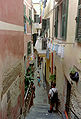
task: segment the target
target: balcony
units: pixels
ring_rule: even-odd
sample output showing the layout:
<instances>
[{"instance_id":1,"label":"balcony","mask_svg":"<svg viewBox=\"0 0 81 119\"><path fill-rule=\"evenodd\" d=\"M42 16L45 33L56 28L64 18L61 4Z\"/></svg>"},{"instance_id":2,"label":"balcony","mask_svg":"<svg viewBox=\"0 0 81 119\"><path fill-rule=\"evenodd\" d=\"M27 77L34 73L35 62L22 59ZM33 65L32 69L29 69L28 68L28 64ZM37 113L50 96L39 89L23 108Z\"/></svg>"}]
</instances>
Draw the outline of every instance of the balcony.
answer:
<instances>
[{"instance_id":1,"label":"balcony","mask_svg":"<svg viewBox=\"0 0 81 119\"><path fill-rule=\"evenodd\" d=\"M32 31L33 35L35 32L36 34L38 29L42 29L42 24L37 23L33 23L32 26Z\"/></svg>"},{"instance_id":2,"label":"balcony","mask_svg":"<svg viewBox=\"0 0 81 119\"><path fill-rule=\"evenodd\" d=\"M33 27L36 29L41 29L42 28L42 24L37 23L33 23Z\"/></svg>"},{"instance_id":3,"label":"balcony","mask_svg":"<svg viewBox=\"0 0 81 119\"><path fill-rule=\"evenodd\" d=\"M36 42L35 47L35 48L40 56L41 56L45 57L46 55L47 44L47 40L45 38L41 38L39 37Z\"/></svg>"}]
</instances>

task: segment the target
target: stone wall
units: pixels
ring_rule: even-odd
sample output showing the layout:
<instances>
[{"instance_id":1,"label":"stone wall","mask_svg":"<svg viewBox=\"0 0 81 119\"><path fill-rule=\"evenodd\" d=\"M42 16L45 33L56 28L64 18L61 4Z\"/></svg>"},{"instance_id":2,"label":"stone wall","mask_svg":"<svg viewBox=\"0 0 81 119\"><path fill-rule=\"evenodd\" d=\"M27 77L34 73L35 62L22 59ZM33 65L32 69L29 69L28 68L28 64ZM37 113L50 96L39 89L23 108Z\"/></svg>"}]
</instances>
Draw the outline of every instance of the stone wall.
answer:
<instances>
[{"instance_id":1,"label":"stone wall","mask_svg":"<svg viewBox=\"0 0 81 119\"><path fill-rule=\"evenodd\" d=\"M16 119L20 114L21 107L23 110L24 106L24 72L23 67L23 63L22 61L24 60L22 60L18 62L17 63L14 67L13 65L12 68L7 72L5 74L3 77L4 77L3 80L3 86L2 84L3 88L2 87L3 91L2 89L1 99L1 106L2 118L0 119Z\"/></svg>"}]
</instances>

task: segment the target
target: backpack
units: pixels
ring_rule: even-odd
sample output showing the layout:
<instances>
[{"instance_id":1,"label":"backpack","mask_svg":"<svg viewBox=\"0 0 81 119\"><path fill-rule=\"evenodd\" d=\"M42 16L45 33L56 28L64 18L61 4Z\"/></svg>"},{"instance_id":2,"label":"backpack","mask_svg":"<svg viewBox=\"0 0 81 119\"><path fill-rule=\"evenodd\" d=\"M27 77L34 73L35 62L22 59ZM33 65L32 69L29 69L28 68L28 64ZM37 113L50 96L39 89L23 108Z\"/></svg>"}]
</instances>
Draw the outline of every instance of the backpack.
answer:
<instances>
[{"instance_id":1,"label":"backpack","mask_svg":"<svg viewBox=\"0 0 81 119\"><path fill-rule=\"evenodd\" d=\"M54 92L52 89L53 95L51 98L51 102L53 102L53 103L58 101L58 92Z\"/></svg>"}]
</instances>

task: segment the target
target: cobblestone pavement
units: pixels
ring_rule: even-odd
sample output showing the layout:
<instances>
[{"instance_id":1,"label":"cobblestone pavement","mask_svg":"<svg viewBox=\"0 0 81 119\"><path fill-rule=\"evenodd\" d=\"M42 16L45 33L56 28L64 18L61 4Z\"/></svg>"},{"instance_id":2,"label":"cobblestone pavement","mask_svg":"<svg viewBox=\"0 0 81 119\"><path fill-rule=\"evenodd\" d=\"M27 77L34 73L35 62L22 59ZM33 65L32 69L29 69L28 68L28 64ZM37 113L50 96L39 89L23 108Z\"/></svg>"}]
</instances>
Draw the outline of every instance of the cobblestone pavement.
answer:
<instances>
[{"instance_id":1,"label":"cobblestone pavement","mask_svg":"<svg viewBox=\"0 0 81 119\"><path fill-rule=\"evenodd\" d=\"M37 80L35 80L35 82L34 82L36 87L36 91L35 92L36 96L34 100L34 104L31 108L25 119L62 119L61 115L57 113L48 113L49 106L48 102L48 98L47 93L43 86L45 86L43 84L43 80L42 80L41 85L40 88L37 84ZM44 79L43 78L41 71L40 69L40 75L41 79ZM36 79L36 74L35 77Z\"/></svg>"}]
</instances>

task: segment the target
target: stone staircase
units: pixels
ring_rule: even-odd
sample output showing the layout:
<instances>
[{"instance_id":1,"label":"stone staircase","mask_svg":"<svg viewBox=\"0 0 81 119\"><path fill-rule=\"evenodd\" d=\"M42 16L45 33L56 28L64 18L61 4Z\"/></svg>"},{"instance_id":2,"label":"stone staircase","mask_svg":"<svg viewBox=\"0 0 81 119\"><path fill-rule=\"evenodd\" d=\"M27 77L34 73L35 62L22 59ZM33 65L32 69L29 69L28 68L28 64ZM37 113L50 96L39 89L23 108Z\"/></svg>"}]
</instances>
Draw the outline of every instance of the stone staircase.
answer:
<instances>
[{"instance_id":1,"label":"stone staircase","mask_svg":"<svg viewBox=\"0 0 81 119\"><path fill-rule=\"evenodd\" d=\"M44 86L43 82L44 83L41 69L40 71L40 75L42 82L40 88L37 84L37 80L34 81L35 86L36 88L36 92L35 90L36 98L35 96L33 103L34 101L34 105L30 108L29 114L28 112L25 118L26 119L62 119L62 115L59 113L54 112L52 113L48 113L48 112L50 105L48 104L48 100L47 91L44 87Z\"/></svg>"},{"instance_id":2,"label":"stone staircase","mask_svg":"<svg viewBox=\"0 0 81 119\"><path fill-rule=\"evenodd\" d=\"M48 113L49 105L43 105L37 104L33 106L30 110L26 118L24 119L62 119L62 115L60 115L60 114L55 112L51 113Z\"/></svg>"}]
</instances>

